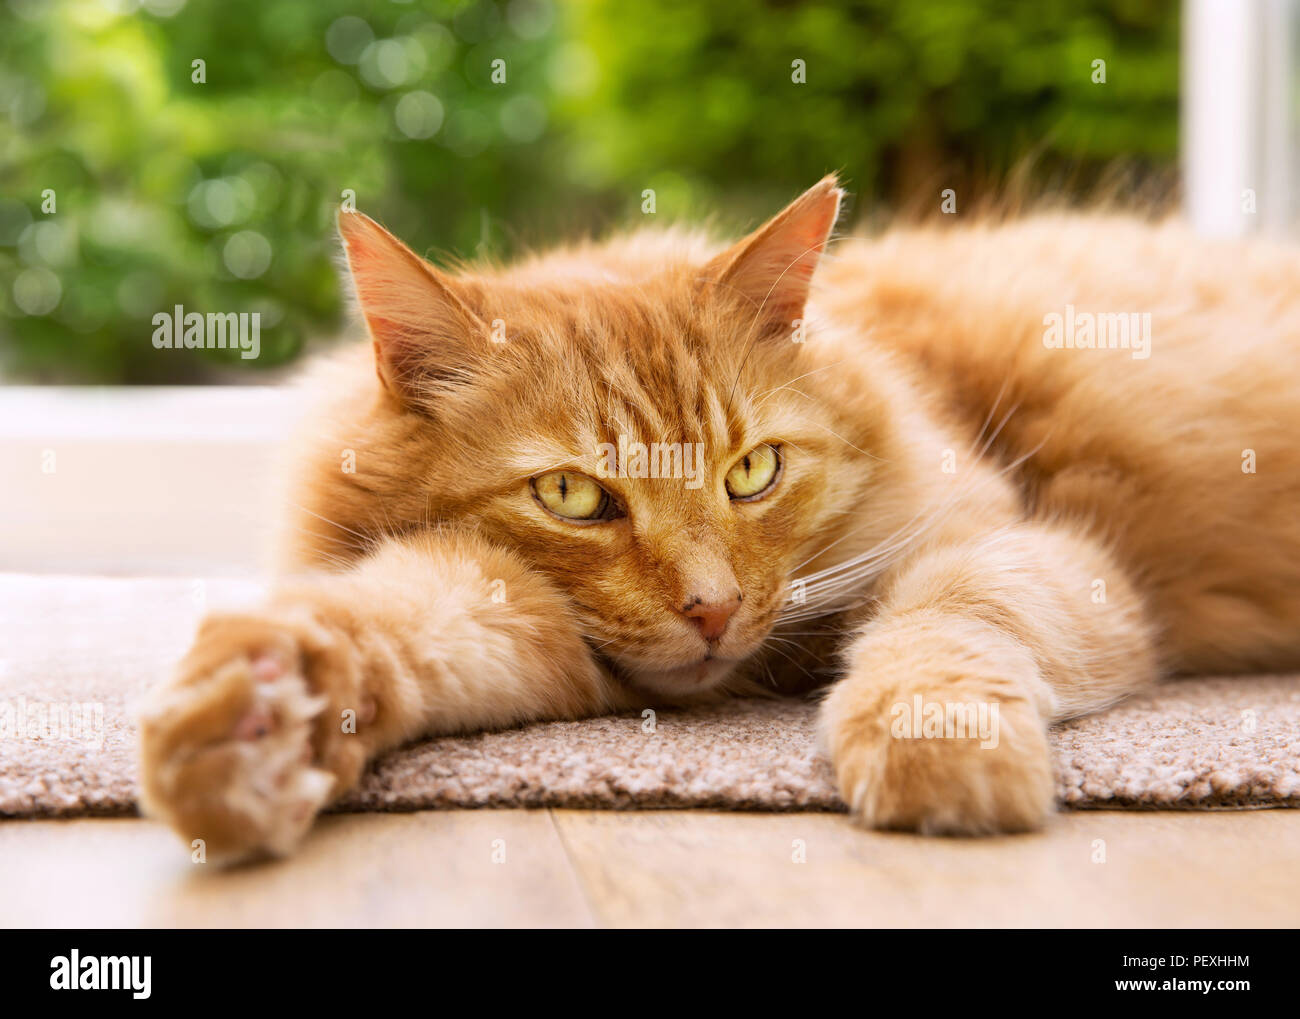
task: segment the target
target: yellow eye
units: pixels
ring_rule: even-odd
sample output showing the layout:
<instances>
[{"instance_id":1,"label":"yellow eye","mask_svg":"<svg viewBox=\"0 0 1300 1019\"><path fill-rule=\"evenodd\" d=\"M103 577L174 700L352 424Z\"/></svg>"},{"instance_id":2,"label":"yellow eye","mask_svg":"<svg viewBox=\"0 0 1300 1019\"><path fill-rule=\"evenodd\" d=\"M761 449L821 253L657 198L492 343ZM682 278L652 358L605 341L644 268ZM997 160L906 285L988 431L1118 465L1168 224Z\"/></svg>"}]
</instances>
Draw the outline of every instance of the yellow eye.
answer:
<instances>
[{"instance_id":1,"label":"yellow eye","mask_svg":"<svg viewBox=\"0 0 1300 1019\"><path fill-rule=\"evenodd\" d=\"M568 519L582 521L592 521L611 518L614 505L612 499L603 487L585 475L567 471L555 471L532 479L532 486L535 496L542 505L556 515Z\"/></svg>"},{"instance_id":2,"label":"yellow eye","mask_svg":"<svg viewBox=\"0 0 1300 1019\"><path fill-rule=\"evenodd\" d=\"M760 444L746 454L730 468L725 480L725 486L732 499L742 501L754 499L766 492L776 483L781 467L781 460L777 448L768 444Z\"/></svg>"}]
</instances>

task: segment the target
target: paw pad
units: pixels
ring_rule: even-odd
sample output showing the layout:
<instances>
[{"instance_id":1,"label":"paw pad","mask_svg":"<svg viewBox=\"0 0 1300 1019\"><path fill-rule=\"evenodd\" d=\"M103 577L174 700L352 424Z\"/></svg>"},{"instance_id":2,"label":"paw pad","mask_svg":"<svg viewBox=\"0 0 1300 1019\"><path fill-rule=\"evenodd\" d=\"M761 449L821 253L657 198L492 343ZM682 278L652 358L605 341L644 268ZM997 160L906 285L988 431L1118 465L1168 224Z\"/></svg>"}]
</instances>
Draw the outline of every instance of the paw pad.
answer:
<instances>
[{"instance_id":1,"label":"paw pad","mask_svg":"<svg viewBox=\"0 0 1300 1019\"><path fill-rule=\"evenodd\" d=\"M278 652L266 652L253 659L250 667L254 679L258 682L272 682L280 678L287 670L287 664Z\"/></svg>"},{"instance_id":2,"label":"paw pad","mask_svg":"<svg viewBox=\"0 0 1300 1019\"><path fill-rule=\"evenodd\" d=\"M233 737L238 740L258 740L270 734L274 722L274 718L270 711L264 707L259 706L241 718L236 724L232 732Z\"/></svg>"}]
</instances>

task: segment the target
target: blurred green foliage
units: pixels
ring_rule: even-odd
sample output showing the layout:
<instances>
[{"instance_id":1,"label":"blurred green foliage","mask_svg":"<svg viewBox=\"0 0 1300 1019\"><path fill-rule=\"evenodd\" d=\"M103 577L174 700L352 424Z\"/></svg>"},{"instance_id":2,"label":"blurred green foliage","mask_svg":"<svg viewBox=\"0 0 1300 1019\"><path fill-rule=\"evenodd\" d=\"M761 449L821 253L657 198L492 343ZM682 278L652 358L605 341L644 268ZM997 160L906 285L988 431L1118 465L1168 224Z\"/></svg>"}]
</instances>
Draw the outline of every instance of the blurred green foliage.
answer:
<instances>
[{"instance_id":1,"label":"blurred green foliage","mask_svg":"<svg viewBox=\"0 0 1300 1019\"><path fill-rule=\"evenodd\" d=\"M842 171L862 208L956 187L961 198L989 185L1030 156L1034 173L1087 182L1117 158L1154 170L1170 165L1176 154L1178 25L1176 0L862 0L838 5L768 0L574 0L413 0L0 0L0 343L8 376L49 381L174 382L256 378L297 358L306 343L335 335L345 319L332 217L347 195L423 253L508 257L522 247L643 219L642 194L655 189L657 219L705 215L740 228L769 213L831 168ZM246 362L234 351L155 350L151 316L177 305L200 312L260 311L262 356ZM1098 59L1106 61L1106 84L1092 81Z\"/></svg>"}]
</instances>

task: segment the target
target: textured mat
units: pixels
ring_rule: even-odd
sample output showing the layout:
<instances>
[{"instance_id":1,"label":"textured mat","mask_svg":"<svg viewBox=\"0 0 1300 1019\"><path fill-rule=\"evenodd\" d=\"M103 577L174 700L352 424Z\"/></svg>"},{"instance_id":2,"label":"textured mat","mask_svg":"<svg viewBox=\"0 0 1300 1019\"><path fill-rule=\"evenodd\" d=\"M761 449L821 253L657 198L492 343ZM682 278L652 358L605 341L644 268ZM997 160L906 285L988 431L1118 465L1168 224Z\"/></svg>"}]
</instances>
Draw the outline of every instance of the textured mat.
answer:
<instances>
[{"instance_id":1,"label":"textured mat","mask_svg":"<svg viewBox=\"0 0 1300 1019\"><path fill-rule=\"evenodd\" d=\"M817 755L813 735L815 706L807 701L740 701L716 708L543 724L499 733L432 740L394 752L373 767L361 786L339 806L347 811L479 806L700 807L761 810L840 809L827 763ZM242 582L0 576L0 816L44 816L127 813L134 809L134 703L182 654L203 610L249 602L257 588ZM1103 713L1057 727L1052 734L1060 800L1070 807L1198 808L1300 806L1300 676L1179 679Z\"/></svg>"}]
</instances>

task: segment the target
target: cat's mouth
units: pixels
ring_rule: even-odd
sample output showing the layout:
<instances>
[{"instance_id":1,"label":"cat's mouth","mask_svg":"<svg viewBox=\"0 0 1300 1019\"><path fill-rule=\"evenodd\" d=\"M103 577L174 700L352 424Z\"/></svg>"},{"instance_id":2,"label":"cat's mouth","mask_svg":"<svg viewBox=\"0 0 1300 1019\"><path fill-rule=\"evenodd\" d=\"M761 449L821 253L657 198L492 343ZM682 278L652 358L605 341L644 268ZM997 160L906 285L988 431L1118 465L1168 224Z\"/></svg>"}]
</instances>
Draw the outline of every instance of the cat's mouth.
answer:
<instances>
[{"instance_id":1,"label":"cat's mouth","mask_svg":"<svg viewBox=\"0 0 1300 1019\"><path fill-rule=\"evenodd\" d=\"M606 656L602 656L610 672L621 682L628 686L647 693L671 696L684 696L700 694L710 690L726 678L739 663L736 659L722 658L709 651L695 660L678 666L651 666L629 663Z\"/></svg>"}]
</instances>

